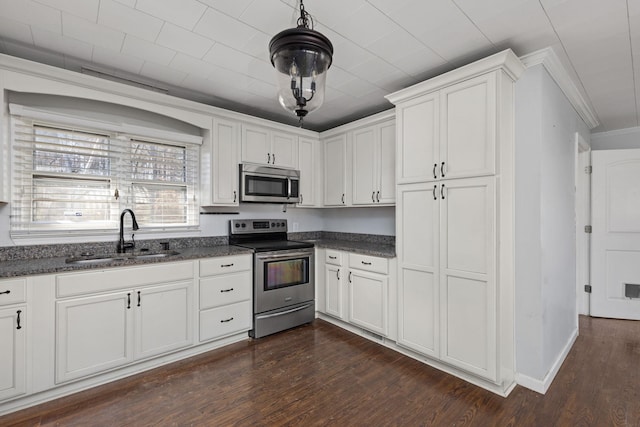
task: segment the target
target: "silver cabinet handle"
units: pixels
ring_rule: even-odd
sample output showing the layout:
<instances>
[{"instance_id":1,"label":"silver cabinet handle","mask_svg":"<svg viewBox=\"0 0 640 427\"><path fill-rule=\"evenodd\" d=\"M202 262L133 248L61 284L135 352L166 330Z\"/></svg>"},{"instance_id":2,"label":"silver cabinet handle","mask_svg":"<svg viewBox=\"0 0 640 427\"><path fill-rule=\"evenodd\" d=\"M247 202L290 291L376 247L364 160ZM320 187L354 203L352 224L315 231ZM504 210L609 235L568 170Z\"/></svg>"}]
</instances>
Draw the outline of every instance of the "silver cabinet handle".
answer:
<instances>
[{"instance_id":1,"label":"silver cabinet handle","mask_svg":"<svg viewBox=\"0 0 640 427\"><path fill-rule=\"evenodd\" d=\"M441 194L441 199L443 199L444 201L445 197L444 194L445 184L442 184L440 192Z\"/></svg>"},{"instance_id":2,"label":"silver cabinet handle","mask_svg":"<svg viewBox=\"0 0 640 427\"><path fill-rule=\"evenodd\" d=\"M437 185L434 185L433 188L433 196L434 200L438 200L437 199L436 193Z\"/></svg>"},{"instance_id":3,"label":"silver cabinet handle","mask_svg":"<svg viewBox=\"0 0 640 427\"><path fill-rule=\"evenodd\" d=\"M442 162L440 169L441 171L441 177L443 177L444 179L445 175L444 170L445 162Z\"/></svg>"},{"instance_id":4,"label":"silver cabinet handle","mask_svg":"<svg viewBox=\"0 0 640 427\"><path fill-rule=\"evenodd\" d=\"M437 179L436 168L437 170L437 163L434 163L433 169L433 173L434 179Z\"/></svg>"},{"instance_id":5,"label":"silver cabinet handle","mask_svg":"<svg viewBox=\"0 0 640 427\"><path fill-rule=\"evenodd\" d=\"M372 197L372 202L375 202L375 191L372 192L372 196L371 199Z\"/></svg>"},{"instance_id":6,"label":"silver cabinet handle","mask_svg":"<svg viewBox=\"0 0 640 427\"><path fill-rule=\"evenodd\" d=\"M376 194L376 200L379 204L380 201L380 197L379 199L380 193L380 191L377 191Z\"/></svg>"}]
</instances>

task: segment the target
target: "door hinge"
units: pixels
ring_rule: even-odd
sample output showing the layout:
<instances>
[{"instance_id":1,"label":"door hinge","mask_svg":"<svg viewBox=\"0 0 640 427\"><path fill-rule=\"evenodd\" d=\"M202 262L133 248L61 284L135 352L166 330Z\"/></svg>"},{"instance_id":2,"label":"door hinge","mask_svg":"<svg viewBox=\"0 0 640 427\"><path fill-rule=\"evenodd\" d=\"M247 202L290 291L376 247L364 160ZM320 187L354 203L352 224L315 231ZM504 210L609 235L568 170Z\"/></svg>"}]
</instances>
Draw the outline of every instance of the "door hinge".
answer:
<instances>
[{"instance_id":1,"label":"door hinge","mask_svg":"<svg viewBox=\"0 0 640 427\"><path fill-rule=\"evenodd\" d=\"M584 291L587 293L592 293L592 286L590 285L585 285L584 287Z\"/></svg>"},{"instance_id":2,"label":"door hinge","mask_svg":"<svg viewBox=\"0 0 640 427\"><path fill-rule=\"evenodd\" d=\"M585 167L585 173L588 174L592 174L593 168L591 165Z\"/></svg>"},{"instance_id":3,"label":"door hinge","mask_svg":"<svg viewBox=\"0 0 640 427\"><path fill-rule=\"evenodd\" d=\"M586 225L584 228L584 232L587 233L592 233L592 226L590 225Z\"/></svg>"}]
</instances>

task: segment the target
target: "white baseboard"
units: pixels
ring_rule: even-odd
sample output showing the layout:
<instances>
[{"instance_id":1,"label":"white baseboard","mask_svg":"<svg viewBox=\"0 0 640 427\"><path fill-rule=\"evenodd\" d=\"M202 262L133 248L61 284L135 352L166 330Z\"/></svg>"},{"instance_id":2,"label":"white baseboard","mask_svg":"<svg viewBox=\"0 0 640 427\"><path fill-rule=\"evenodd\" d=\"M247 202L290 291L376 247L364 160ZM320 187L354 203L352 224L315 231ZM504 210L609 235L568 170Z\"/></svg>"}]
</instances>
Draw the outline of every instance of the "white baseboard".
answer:
<instances>
[{"instance_id":1,"label":"white baseboard","mask_svg":"<svg viewBox=\"0 0 640 427\"><path fill-rule=\"evenodd\" d=\"M549 388L554 379L576 340L578 336L578 329L576 328L565 346L552 366L543 379L537 379L520 373L516 373L515 378L517 384L544 395Z\"/></svg>"}]
</instances>

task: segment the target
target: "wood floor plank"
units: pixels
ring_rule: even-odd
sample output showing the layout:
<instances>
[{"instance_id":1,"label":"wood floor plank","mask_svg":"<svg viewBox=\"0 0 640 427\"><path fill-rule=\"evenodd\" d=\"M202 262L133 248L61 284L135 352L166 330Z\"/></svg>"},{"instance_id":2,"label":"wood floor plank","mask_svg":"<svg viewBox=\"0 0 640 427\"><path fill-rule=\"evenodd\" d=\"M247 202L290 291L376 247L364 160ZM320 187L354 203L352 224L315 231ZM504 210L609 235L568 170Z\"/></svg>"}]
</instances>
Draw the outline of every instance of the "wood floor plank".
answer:
<instances>
[{"instance_id":1,"label":"wood floor plank","mask_svg":"<svg viewBox=\"0 0 640 427\"><path fill-rule=\"evenodd\" d=\"M86 391L1 417L1 426L279 426L572 426L640 426L640 322L581 317L579 337L549 390L544 396L518 386L507 398L503 398L320 320L309 325L257 340L249 340Z\"/></svg>"}]
</instances>

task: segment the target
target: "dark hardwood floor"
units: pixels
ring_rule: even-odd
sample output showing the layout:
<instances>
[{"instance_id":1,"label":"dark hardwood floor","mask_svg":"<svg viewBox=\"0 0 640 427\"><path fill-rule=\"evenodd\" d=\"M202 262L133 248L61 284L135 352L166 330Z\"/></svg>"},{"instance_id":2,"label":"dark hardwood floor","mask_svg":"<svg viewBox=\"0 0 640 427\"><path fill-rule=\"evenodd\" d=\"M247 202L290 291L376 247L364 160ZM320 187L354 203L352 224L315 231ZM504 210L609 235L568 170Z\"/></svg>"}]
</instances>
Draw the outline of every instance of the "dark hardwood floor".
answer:
<instances>
[{"instance_id":1,"label":"dark hardwood floor","mask_svg":"<svg viewBox=\"0 0 640 427\"><path fill-rule=\"evenodd\" d=\"M24 425L63 426L278 426L282 425L387 426L451 426L640 426L640 322L581 317L580 335L549 391L543 396L519 386L505 399L322 321L259 340L239 343L103 386L1 417L0 426Z\"/></svg>"}]
</instances>

